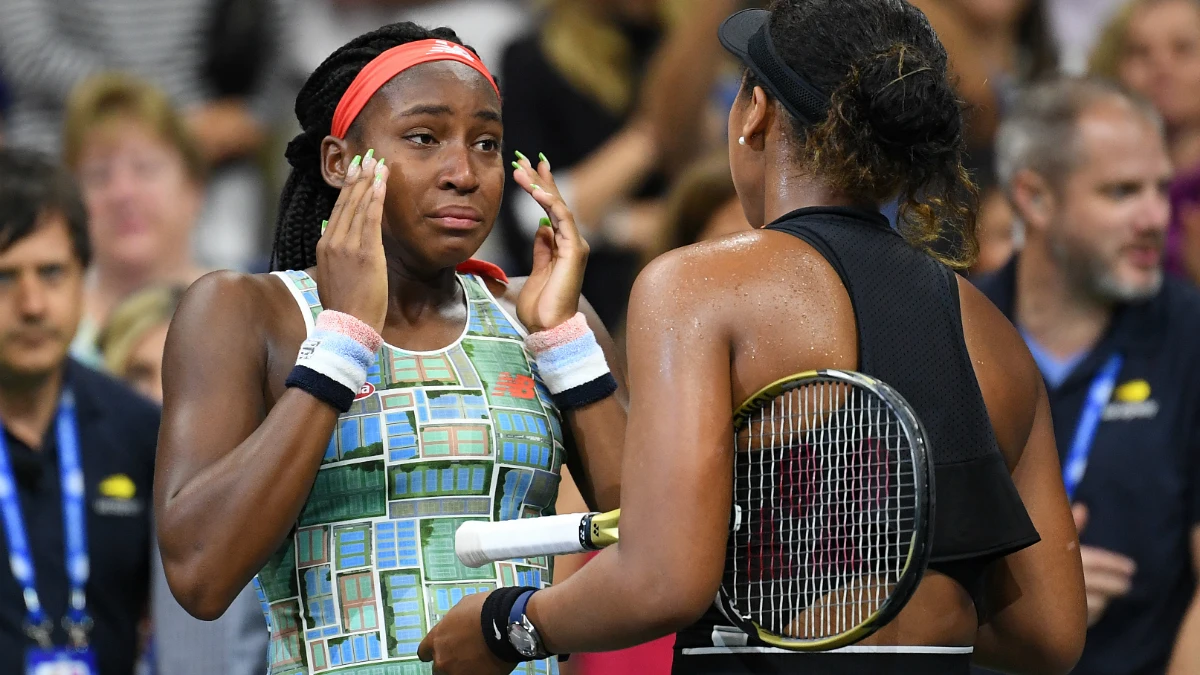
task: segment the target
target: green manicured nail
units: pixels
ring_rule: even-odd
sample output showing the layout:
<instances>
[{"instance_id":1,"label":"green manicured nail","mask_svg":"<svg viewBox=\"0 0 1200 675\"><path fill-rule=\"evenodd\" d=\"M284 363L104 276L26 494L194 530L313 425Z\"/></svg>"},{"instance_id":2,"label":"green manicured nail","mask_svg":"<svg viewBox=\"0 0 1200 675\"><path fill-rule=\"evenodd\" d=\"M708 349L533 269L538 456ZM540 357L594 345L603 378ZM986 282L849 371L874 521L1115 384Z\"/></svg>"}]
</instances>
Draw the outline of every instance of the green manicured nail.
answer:
<instances>
[{"instance_id":1,"label":"green manicured nail","mask_svg":"<svg viewBox=\"0 0 1200 675\"><path fill-rule=\"evenodd\" d=\"M512 167L517 170L521 170L523 167L517 162L515 161L511 163Z\"/></svg>"},{"instance_id":2,"label":"green manicured nail","mask_svg":"<svg viewBox=\"0 0 1200 675\"><path fill-rule=\"evenodd\" d=\"M328 226L328 220L323 220L322 223L320 231L322 235L324 234Z\"/></svg>"},{"instance_id":3,"label":"green manicured nail","mask_svg":"<svg viewBox=\"0 0 1200 675\"><path fill-rule=\"evenodd\" d=\"M360 165L362 160L362 155L356 155L353 159L351 163L350 168L356 167Z\"/></svg>"},{"instance_id":4,"label":"green manicured nail","mask_svg":"<svg viewBox=\"0 0 1200 675\"><path fill-rule=\"evenodd\" d=\"M373 157L374 150L373 149L369 149L364 157L364 160L369 159Z\"/></svg>"},{"instance_id":5,"label":"green manicured nail","mask_svg":"<svg viewBox=\"0 0 1200 675\"><path fill-rule=\"evenodd\" d=\"M539 227L553 227L551 220L546 217L542 217L539 223Z\"/></svg>"},{"instance_id":6,"label":"green manicured nail","mask_svg":"<svg viewBox=\"0 0 1200 675\"><path fill-rule=\"evenodd\" d=\"M539 153L539 159L543 162L549 165L549 161L547 157L543 153Z\"/></svg>"},{"instance_id":7,"label":"green manicured nail","mask_svg":"<svg viewBox=\"0 0 1200 675\"><path fill-rule=\"evenodd\" d=\"M514 151L514 153L520 160L524 160L528 161L526 156L524 155L519 151Z\"/></svg>"},{"instance_id":8,"label":"green manicured nail","mask_svg":"<svg viewBox=\"0 0 1200 675\"><path fill-rule=\"evenodd\" d=\"M542 188L536 184L532 184L531 187L535 190L542 190Z\"/></svg>"},{"instance_id":9,"label":"green manicured nail","mask_svg":"<svg viewBox=\"0 0 1200 675\"><path fill-rule=\"evenodd\" d=\"M385 162L385 158L380 158L377 165L376 169L376 173L377 175L382 172L381 171L383 167Z\"/></svg>"}]
</instances>

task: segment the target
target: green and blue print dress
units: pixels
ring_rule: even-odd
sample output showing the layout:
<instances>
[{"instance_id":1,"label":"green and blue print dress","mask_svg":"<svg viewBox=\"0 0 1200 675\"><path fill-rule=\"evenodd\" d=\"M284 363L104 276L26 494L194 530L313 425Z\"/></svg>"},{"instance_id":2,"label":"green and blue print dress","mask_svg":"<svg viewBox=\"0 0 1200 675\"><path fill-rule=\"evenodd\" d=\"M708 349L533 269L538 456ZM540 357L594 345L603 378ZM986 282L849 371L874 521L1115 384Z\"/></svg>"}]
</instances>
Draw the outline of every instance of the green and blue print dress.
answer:
<instances>
[{"instance_id":1,"label":"green and blue print dress","mask_svg":"<svg viewBox=\"0 0 1200 675\"><path fill-rule=\"evenodd\" d=\"M468 520L503 520L552 515L564 453L560 417L524 348L522 327L503 310L479 277L458 275L469 305L466 332L446 349L414 353L383 344L366 385L348 413L341 415L312 489L293 534L255 578L270 631L269 675L414 675L431 673L431 666L417 661L417 648L424 635L463 597L507 585L548 586L551 561L539 558L468 568L459 563L453 550L456 527ZM302 308L309 331L321 308L314 280L303 272L278 272ZM557 674L556 660L523 663L515 672L530 675Z\"/></svg>"}]
</instances>

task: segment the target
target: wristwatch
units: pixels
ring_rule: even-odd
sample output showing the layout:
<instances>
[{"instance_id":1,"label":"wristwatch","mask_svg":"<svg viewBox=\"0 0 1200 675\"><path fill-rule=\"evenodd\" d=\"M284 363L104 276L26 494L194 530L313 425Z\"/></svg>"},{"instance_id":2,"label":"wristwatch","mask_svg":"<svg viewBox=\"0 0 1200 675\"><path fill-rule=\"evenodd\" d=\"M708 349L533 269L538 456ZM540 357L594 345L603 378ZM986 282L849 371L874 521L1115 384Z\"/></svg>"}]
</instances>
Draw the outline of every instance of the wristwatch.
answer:
<instances>
[{"instance_id":1,"label":"wristwatch","mask_svg":"<svg viewBox=\"0 0 1200 675\"><path fill-rule=\"evenodd\" d=\"M508 640L513 647L522 657L533 660L545 659L551 656L546 650L536 629L525 613L525 609L529 599L536 591L528 591L520 596L514 604L510 613L508 629Z\"/></svg>"}]
</instances>

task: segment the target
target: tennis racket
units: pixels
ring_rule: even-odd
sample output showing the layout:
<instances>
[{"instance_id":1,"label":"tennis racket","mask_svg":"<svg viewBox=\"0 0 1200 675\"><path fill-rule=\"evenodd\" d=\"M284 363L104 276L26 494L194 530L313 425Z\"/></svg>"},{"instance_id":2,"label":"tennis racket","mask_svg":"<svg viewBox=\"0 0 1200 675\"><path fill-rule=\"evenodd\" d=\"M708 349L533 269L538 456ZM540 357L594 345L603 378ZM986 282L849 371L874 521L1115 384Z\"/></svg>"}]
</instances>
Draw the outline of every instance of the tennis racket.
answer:
<instances>
[{"instance_id":1,"label":"tennis racket","mask_svg":"<svg viewBox=\"0 0 1200 675\"><path fill-rule=\"evenodd\" d=\"M825 651L861 641L892 620L912 596L929 562L934 508L934 491L925 432L909 404L889 385L860 373L823 369L798 374L769 385L742 404L734 413L733 505L724 574L716 605L732 624L769 645L797 651ZM467 522L458 532L455 548L462 563L475 566L498 560L594 550L618 541L619 510L604 514L575 514L497 523Z\"/></svg>"}]
</instances>

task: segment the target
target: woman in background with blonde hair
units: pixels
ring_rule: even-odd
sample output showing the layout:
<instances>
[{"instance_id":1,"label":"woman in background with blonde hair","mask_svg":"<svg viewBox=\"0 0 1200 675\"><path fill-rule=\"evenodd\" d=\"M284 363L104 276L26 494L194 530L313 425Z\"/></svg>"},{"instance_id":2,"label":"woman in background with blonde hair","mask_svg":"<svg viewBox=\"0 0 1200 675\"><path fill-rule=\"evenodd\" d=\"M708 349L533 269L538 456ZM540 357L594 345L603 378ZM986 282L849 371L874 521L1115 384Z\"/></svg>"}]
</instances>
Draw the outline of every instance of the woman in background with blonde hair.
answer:
<instances>
[{"instance_id":1,"label":"woman in background with blonde hair","mask_svg":"<svg viewBox=\"0 0 1200 675\"><path fill-rule=\"evenodd\" d=\"M1116 14L1099 41L1092 55L1090 67L1092 74L1115 81L1150 100L1162 116L1167 126L1168 146L1178 175L1171 187L1172 222L1168 232L1165 265L1167 271L1200 284L1200 93L1200 0L1131 0Z\"/></svg>"},{"instance_id":2,"label":"woman in background with blonde hair","mask_svg":"<svg viewBox=\"0 0 1200 675\"><path fill-rule=\"evenodd\" d=\"M161 285L147 288L128 297L110 315L108 323L97 338L97 347L106 370L133 386L138 392L160 404L162 399L162 357L167 331L172 317L186 289L183 285Z\"/></svg>"},{"instance_id":3,"label":"woman in background with blonde hair","mask_svg":"<svg viewBox=\"0 0 1200 675\"><path fill-rule=\"evenodd\" d=\"M84 312L71 354L88 365L99 366L99 357L94 348L97 331L114 307L126 296L155 282L189 284L207 271L195 261L191 235L203 208L207 170L203 158L184 121L163 91L144 81L125 74L110 73L91 77L75 87L67 104L64 138L64 160L78 181L88 214L89 237L95 253L86 278Z\"/></svg>"},{"instance_id":4,"label":"woman in background with blonde hair","mask_svg":"<svg viewBox=\"0 0 1200 675\"><path fill-rule=\"evenodd\" d=\"M195 620L178 604L167 585L156 541L152 547L151 638L151 660L158 675L260 675L265 669L269 637L258 600L252 586L247 586L221 618L212 622ZM140 393L160 404L162 400L162 359L168 327L187 287L180 284L163 284L150 286L129 296L113 309L97 340L97 349L107 370L129 384Z\"/></svg>"}]
</instances>

